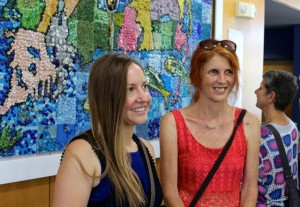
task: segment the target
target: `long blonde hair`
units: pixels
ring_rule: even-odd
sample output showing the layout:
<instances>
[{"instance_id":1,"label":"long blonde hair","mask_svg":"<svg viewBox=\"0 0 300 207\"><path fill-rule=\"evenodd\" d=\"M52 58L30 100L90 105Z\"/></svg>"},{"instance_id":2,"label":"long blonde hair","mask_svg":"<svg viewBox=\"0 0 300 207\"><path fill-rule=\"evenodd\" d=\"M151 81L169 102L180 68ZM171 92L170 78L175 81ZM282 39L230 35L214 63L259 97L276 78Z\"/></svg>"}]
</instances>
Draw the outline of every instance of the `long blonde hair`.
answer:
<instances>
[{"instance_id":1,"label":"long blonde hair","mask_svg":"<svg viewBox=\"0 0 300 207\"><path fill-rule=\"evenodd\" d=\"M93 135L105 157L106 163L105 171L102 173L101 177L107 174L114 188L118 204L122 206L127 199L129 206L142 206L146 203L143 189L140 181L137 175L131 167L130 158L124 146L124 121L123 112L126 99L127 79L127 74L128 68L133 62L142 68L138 62L131 58L125 55L111 53L103 56L94 62L90 72L88 86L88 97L90 108L90 113Z\"/></svg>"}]
</instances>

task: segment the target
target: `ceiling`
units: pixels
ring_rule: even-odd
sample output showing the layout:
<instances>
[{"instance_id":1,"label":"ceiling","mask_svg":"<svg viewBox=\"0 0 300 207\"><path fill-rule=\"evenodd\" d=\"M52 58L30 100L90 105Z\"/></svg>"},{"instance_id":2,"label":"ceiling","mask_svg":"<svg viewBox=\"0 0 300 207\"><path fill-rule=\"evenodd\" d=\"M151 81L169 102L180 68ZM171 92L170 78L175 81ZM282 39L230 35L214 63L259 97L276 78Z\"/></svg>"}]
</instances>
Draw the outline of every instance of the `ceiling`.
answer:
<instances>
[{"instance_id":1,"label":"ceiling","mask_svg":"<svg viewBox=\"0 0 300 207\"><path fill-rule=\"evenodd\" d=\"M273 0L265 0L265 27L284 27L293 25L298 24L300 25L300 10L297 10L294 8L289 7L283 4L277 2Z\"/></svg>"}]
</instances>

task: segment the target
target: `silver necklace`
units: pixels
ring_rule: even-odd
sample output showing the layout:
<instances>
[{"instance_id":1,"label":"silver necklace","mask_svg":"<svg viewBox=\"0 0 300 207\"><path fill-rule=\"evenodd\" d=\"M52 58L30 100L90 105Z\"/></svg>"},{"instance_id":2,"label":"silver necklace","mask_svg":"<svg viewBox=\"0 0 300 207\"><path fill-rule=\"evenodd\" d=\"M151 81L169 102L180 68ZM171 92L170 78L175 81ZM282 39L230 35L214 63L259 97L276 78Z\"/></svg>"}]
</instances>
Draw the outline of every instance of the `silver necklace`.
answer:
<instances>
[{"instance_id":1,"label":"silver necklace","mask_svg":"<svg viewBox=\"0 0 300 207\"><path fill-rule=\"evenodd\" d=\"M216 128L216 126L209 126L206 124L205 123L204 128L210 131L217 129Z\"/></svg>"}]
</instances>

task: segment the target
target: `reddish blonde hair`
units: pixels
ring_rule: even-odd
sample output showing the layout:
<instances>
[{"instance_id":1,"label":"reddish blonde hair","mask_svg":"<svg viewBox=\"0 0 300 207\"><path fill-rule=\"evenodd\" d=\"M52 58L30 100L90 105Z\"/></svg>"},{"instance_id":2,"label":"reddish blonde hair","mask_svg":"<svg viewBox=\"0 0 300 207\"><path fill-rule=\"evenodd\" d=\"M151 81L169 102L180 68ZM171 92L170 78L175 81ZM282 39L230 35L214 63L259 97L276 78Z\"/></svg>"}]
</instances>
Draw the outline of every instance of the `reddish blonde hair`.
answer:
<instances>
[{"instance_id":1,"label":"reddish blonde hair","mask_svg":"<svg viewBox=\"0 0 300 207\"><path fill-rule=\"evenodd\" d=\"M230 65L233 70L234 76L234 85L236 89L236 96L239 88L238 72L239 70L239 63L238 58L235 52L232 52L224 48L219 45L217 45L217 47L211 50L206 50L202 49L199 45L197 48L194 52L191 59L190 72L190 79L192 84L195 88L195 92L193 96L193 101L196 102L199 98L199 89L201 88L201 84L203 79L203 72L204 66L213 56L217 54L221 56L226 58L229 62Z\"/></svg>"}]
</instances>

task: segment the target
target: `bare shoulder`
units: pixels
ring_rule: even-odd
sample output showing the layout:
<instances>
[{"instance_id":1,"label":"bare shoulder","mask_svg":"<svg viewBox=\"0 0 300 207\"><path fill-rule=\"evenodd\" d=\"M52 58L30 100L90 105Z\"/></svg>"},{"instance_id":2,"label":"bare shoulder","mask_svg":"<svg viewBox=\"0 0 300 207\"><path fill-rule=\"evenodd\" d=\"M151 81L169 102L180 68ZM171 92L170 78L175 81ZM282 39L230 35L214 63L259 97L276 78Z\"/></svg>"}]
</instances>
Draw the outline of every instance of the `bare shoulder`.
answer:
<instances>
[{"instance_id":1,"label":"bare shoulder","mask_svg":"<svg viewBox=\"0 0 300 207\"><path fill-rule=\"evenodd\" d=\"M254 141L255 139L255 142L260 140L260 121L258 117L254 114L250 112L247 112L244 119L244 128L246 137L248 141L250 140Z\"/></svg>"},{"instance_id":2,"label":"bare shoulder","mask_svg":"<svg viewBox=\"0 0 300 207\"><path fill-rule=\"evenodd\" d=\"M174 115L170 112L166 113L162 118L160 123L160 127L162 130L165 129L172 128L176 125Z\"/></svg>"},{"instance_id":3,"label":"bare shoulder","mask_svg":"<svg viewBox=\"0 0 300 207\"><path fill-rule=\"evenodd\" d=\"M174 116L173 113L169 112L163 116L160 125L160 134L159 138L160 148L160 155L162 158L163 154L169 156L171 151L177 152L177 130L176 121Z\"/></svg>"},{"instance_id":4,"label":"bare shoulder","mask_svg":"<svg viewBox=\"0 0 300 207\"><path fill-rule=\"evenodd\" d=\"M75 140L69 144L66 148L63 159L62 160L62 164L64 164L64 162L75 163L80 166L84 168L84 170L92 175L96 172L98 173L101 172L100 166L99 162L100 162L94 151L89 143L83 139L77 139L79 140Z\"/></svg>"},{"instance_id":5,"label":"bare shoulder","mask_svg":"<svg viewBox=\"0 0 300 207\"><path fill-rule=\"evenodd\" d=\"M69 144L67 146L65 153L70 153L74 155L77 155L78 157L82 157L82 158L87 155L89 155L94 152L93 151L92 147L88 142L83 139L78 139L73 141Z\"/></svg>"},{"instance_id":6,"label":"bare shoulder","mask_svg":"<svg viewBox=\"0 0 300 207\"><path fill-rule=\"evenodd\" d=\"M248 111L247 112L244 118L244 122L245 128L248 127L259 127L260 125L260 121L258 117L254 114Z\"/></svg>"},{"instance_id":7,"label":"bare shoulder","mask_svg":"<svg viewBox=\"0 0 300 207\"><path fill-rule=\"evenodd\" d=\"M163 116L161 120L162 121L167 121L174 120L174 116L173 116L172 112L169 112L164 115Z\"/></svg>"}]
</instances>

